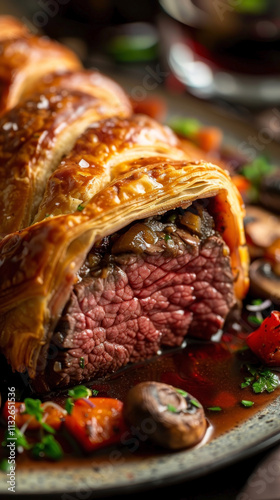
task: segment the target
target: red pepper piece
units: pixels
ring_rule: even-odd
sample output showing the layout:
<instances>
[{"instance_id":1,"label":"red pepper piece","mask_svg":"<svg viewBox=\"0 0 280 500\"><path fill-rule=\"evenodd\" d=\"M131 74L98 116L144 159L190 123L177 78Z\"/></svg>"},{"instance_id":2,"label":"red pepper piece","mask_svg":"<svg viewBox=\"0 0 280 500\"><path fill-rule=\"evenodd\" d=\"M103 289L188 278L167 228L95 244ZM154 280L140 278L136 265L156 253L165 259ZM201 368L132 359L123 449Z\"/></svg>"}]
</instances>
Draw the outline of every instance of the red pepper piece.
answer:
<instances>
[{"instance_id":1,"label":"red pepper piece","mask_svg":"<svg viewBox=\"0 0 280 500\"><path fill-rule=\"evenodd\" d=\"M263 321L259 328L250 334L247 338L247 343L249 347L264 364L270 366L280 366L280 311L276 311L276 310L271 312L270 316L263 320Z\"/></svg>"}]
</instances>

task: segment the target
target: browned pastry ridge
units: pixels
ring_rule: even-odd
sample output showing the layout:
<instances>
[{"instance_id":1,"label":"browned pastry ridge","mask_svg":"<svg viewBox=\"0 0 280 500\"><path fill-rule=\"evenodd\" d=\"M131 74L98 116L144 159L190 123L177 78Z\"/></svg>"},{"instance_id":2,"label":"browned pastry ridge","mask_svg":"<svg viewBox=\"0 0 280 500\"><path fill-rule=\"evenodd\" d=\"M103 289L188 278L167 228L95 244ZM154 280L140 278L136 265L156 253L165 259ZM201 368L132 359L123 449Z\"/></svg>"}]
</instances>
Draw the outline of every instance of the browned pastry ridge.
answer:
<instances>
[{"instance_id":1,"label":"browned pastry ridge","mask_svg":"<svg viewBox=\"0 0 280 500\"><path fill-rule=\"evenodd\" d=\"M47 179L64 155L70 151L79 135L92 123L102 117L114 115L125 116L130 113L130 106L125 94L120 91L115 94L113 83L106 86L107 80L91 72L78 72L74 77L79 80L75 88L73 81L70 90L63 86L59 86L60 80L57 76L56 86L51 87L43 93L37 92L19 103L16 107L5 113L0 120L0 188L1 192L0 207L2 215L0 223L0 236L5 235L29 225L34 217L42 197ZM88 93L75 89L83 87L82 83L95 77L103 84L101 93L98 86L86 86ZM68 81L71 82L72 74L68 74Z\"/></svg>"},{"instance_id":2,"label":"browned pastry ridge","mask_svg":"<svg viewBox=\"0 0 280 500\"><path fill-rule=\"evenodd\" d=\"M26 26L17 19L11 16L6 15L8 16L1 16L0 19L0 40L2 41L11 39L15 39L16 37L27 36L29 35L29 32Z\"/></svg>"},{"instance_id":3,"label":"browned pastry ridge","mask_svg":"<svg viewBox=\"0 0 280 500\"><path fill-rule=\"evenodd\" d=\"M244 208L242 200L228 173L221 167L193 157L170 129L143 115L132 115L128 99L118 85L98 73L78 69L64 74L47 74L39 81L36 93L29 91L24 99L2 116L0 123L0 145L1 233L3 237L0 243L0 348L15 372L27 371L32 379L42 373L47 363L48 349L55 328L78 278L79 271L94 245L111 235L137 221L162 214L179 207L185 209L198 200L211 199L211 214L215 221L215 229L223 238L229 255L234 291L237 300L243 300L248 288L248 256L243 227ZM49 59L55 57L51 49Z\"/></svg>"},{"instance_id":4,"label":"browned pastry ridge","mask_svg":"<svg viewBox=\"0 0 280 500\"><path fill-rule=\"evenodd\" d=\"M82 65L77 56L70 50L57 42L41 36L36 36L30 33L22 23L8 16L2 16L0 22L0 114L15 106L28 92L30 88L34 88L39 80L48 73L57 71L76 70L82 69Z\"/></svg>"}]
</instances>

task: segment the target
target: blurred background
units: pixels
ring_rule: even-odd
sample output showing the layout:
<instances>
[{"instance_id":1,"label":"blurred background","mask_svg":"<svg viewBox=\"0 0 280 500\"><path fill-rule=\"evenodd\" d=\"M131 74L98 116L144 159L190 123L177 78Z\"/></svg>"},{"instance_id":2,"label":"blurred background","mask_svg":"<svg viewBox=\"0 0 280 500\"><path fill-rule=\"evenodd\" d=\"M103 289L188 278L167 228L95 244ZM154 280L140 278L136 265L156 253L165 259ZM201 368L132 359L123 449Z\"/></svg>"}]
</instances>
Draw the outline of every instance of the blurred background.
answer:
<instances>
[{"instance_id":1,"label":"blurred background","mask_svg":"<svg viewBox=\"0 0 280 500\"><path fill-rule=\"evenodd\" d=\"M187 115L192 119L187 123L179 123L176 131L189 136L198 128L197 119L209 127L217 127L209 145L210 134L206 136L207 148L219 142L220 133L217 128L223 130L228 146L235 133L234 154L227 155L232 167L239 170L246 161L259 163L251 170L258 191L261 180L271 169L271 163L279 166L280 120L280 0L66 0L0 0L0 15L7 14L17 16L34 34L46 35L68 46L76 52L86 67L99 70L116 80L123 86L134 102L135 110L149 114L155 118L170 124L170 115ZM269 182L269 190L266 194L266 205L280 213L280 168ZM250 202L257 197L250 194Z\"/></svg>"},{"instance_id":2,"label":"blurred background","mask_svg":"<svg viewBox=\"0 0 280 500\"><path fill-rule=\"evenodd\" d=\"M14 14L26 22L34 33L42 32L67 44L76 50L87 66L95 66L108 73L131 76L137 79L144 78L142 93L152 90L158 85L183 93L188 92L198 98L229 106L240 113L254 112L260 120L265 120L267 107L280 105L280 2L276 0L143 0L135 1L117 0L0 0L0 14ZM139 101L141 89L137 88Z\"/></svg>"}]
</instances>

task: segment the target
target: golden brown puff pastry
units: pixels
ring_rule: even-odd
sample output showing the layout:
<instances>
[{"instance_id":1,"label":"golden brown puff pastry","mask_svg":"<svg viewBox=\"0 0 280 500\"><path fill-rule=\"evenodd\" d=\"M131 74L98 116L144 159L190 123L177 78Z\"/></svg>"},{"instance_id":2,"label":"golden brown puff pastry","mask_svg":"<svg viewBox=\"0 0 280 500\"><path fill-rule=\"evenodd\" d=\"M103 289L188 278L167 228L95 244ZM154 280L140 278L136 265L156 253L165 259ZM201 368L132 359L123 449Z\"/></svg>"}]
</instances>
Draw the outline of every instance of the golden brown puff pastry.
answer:
<instances>
[{"instance_id":1,"label":"golden brown puff pastry","mask_svg":"<svg viewBox=\"0 0 280 500\"><path fill-rule=\"evenodd\" d=\"M82 65L79 59L71 50L56 42L43 37L39 37L29 34L24 34L11 38L0 39L0 114L16 105L28 90L29 86L33 88L35 83L48 73L56 71L77 70L81 69Z\"/></svg>"},{"instance_id":2,"label":"golden brown puff pastry","mask_svg":"<svg viewBox=\"0 0 280 500\"><path fill-rule=\"evenodd\" d=\"M78 139L70 153L62 160L57 168L48 180L43 198L34 221L38 222L48 216L58 215L75 212L79 205L85 206L95 194L123 172L133 168L134 161L138 162L139 158L143 159L155 157L157 162L160 157L176 160L184 159L188 157L182 148L180 142L171 129L158 123L150 117L143 115L135 115L129 118L122 118L114 117L92 124Z\"/></svg>"},{"instance_id":3,"label":"golden brown puff pastry","mask_svg":"<svg viewBox=\"0 0 280 500\"><path fill-rule=\"evenodd\" d=\"M0 41L1 41L18 37L22 36L26 36L30 33L29 32L26 26L17 19L11 16L6 15L8 16L0 16Z\"/></svg>"},{"instance_id":4,"label":"golden brown puff pastry","mask_svg":"<svg viewBox=\"0 0 280 500\"><path fill-rule=\"evenodd\" d=\"M39 93L33 95L8 112L0 118L0 188L1 192L0 205L1 216L0 227L1 236L28 226L34 218L45 188L46 181L63 156L71 150L77 138L88 126L101 117L114 115L114 114L126 116L130 111L129 103L124 94L120 94L120 100L115 99L115 107L111 101L111 89L101 97L94 97L94 87L91 91L91 95L75 90L57 89L47 91L43 94Z\"/></svg>"},{"instance_id":5,"label":"golden brown puff pastry","mask_svg":"<svg viewBox=\"0 0 280 500\"><path fill-rule=\"evenodd\" d=\"M248 258L243 226L244 210L242 200L226 171L198 156L200 152L186 146L167 128L144 116L132 116L129 102L119 87L102 75L82 69L75 56L54 42L29 35L23 35L11 41L3 41L0 57L0 78L3 82L2 107L10 107L25 96L19 105L5 114L0 121L0 188L3 195L0 202L2 240L0 244L0 348L15 371L27 371L33 379L44 371L53 334L71 294L79 280L79 274L94 246L138 221L163 214L178 207L185 209L198 200L209 198L211 214L215 221L215 231L220 233L227 247L223 247L230 266L230 287L234 286L235 296L241 301L248 289ZM33 77L31 70L35 63L36 71ZM102 340L97 338L97 349ZM50 66L43 66L46 59Z\"/></svg>"},{"instance_id":6,"label":"golden brown puff pastry","mask_svg":"<svg viewBox=\"0 0 280 500\"><path fill-rule=\"evenodd\" d=\"M132 106L130 101L122 88L114 81L110 78L96 70L80 69L81 70L63 71L58 71L45 74L41 80L35 82L35 85L28 88L25 96L30 95L35 92L39 92L43 94L50 89L54 94L57 88L58 89L78 90L92 95L100 100L100 103L105 103L112 106L116 109L116 116L128 116L132 111ZM117 109L119 106L119 112Z\"/></svg>"},{"instance_id":7,"label":"golden brown puff pastry","mask_svg":"<svg viewBox=\"0 0 280 500\"><path fill-rule=\"evenodd\" d=\"M233 273L235 277L235 295L242 300L248 288L248 260L243 227L243 207L241 198L227 173L219 167L202 162L177 161L166 158L148 158L133 161L130 170L121 174L95 195L81 212L47 218L21 231L7 236L0 242L0 272L2 276L0 298L1 330L0 345L3 352L13 369L21 372L27 369L31 377L35 377L37 369L42 370L45 359L41 354L50 343L52 333L77 278L77 273L94 243L128 225L133 221L164 212L176 207L187 207L197 199L213 197L213 210L216 214L216 224L229 248Z\"/></svg>"}]
</instances>

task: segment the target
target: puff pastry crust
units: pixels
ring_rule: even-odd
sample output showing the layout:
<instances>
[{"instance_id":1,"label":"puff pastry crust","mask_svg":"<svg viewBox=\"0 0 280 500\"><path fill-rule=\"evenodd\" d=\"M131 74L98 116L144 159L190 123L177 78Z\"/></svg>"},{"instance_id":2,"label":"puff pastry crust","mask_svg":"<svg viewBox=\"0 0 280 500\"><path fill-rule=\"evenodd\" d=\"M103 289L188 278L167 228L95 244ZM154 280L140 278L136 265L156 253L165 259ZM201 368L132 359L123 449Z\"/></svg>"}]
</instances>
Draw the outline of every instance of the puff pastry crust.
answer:
<instances>
[{"instance_id":1,"label":"puff pastry crust","mask_svg":"<svg viewBox=\"0 0 280 500\"><path fill-rule=\"evenodd\" d=\"M53 72L60 71L78 70L82 68L82 64L74 52L59 43L44 37L36 36L28 32L24 25L10 17L2 17L0 20L0 113L3 113L17 104L28 92L31 87L33 90L36 84L45 74Z\"/></svg>"},{"instance_id":2,"label":"puff pastry crust","mask_svg":"<svg viewBox=\"0 0 280 500\"><path fill-rule=\"evenodd\" d=\"M0 187L2 195L0 201L2 239L0 243L0 348L15 371L22 372L27 371L33 379L38 370L42 370L46 362L45 355L54 329L77 278L77 274L94 243L137 220L163 213L177 207L186 208L198 199L211 197L211 208L216 226L229 248L236 295L241 301L248 289L248 258L243 225L244 209L242 200L228 173L223 168L193 156L170 129L143 115L132 115L129 101L119 86L100 74L79 69L64 74L52 73L42 78L35 94L29 89L30 94L14 108L2 116L0 123ZM56 60L57 49L46 45L53 43L28 37L17 39L17 44L30 44L31 50L46 51L50 60ZM20 56L18 69L19 79L24 79L27 62L22 65Z\"/></svg>"},{"instance_id":3,"label":"puff pastry crust","mask_svg":"<svg viewBox=\"0 0 280 500\"><path fill-rule=\"evenodd\" d=\"M62 157L70 151L79 135L91 124L102 117L115 115L125 116L131 113L130 103L120 88L115 95L113 91L115 84L104 85L100 93L98 86L94 86L86 93L75 89L74 82L69 90L63 86L58 85L47 90L43 93L38 92L20 103L0 118L0 189L1 193L0 204L1 217L0 224L0 233L2 237L9 233L23 228L30 224L35 215L45 189L45 185L49 176L56 168ZM76 89L82 87L83 75L78 73ZM99 79L99 75L89 72L85 74L86 83L91 77Z\"/></svg>"},{"instance_id":4,"label":"puff pastry crust","mask_svg":"<svg viewBox=\"0 0 280 500\"><path fill-rule=\"evenodd\" d=\"M243 227L243 212L240 198L228 174L219 167L201 162L178 161L155 157L133 162L130 169L119 176L93 196L82 212L49 217L21 231L7 236L0 244L0 253L1 257L0 270L2 278L0 294L1 334L1 348L13 368L18 371L28 370L31 377L35 377L37 365L42 366L43 360L39 358L42 347L50 342L53 329L66 302L76 278L77 273L94 242L114 232L136 220L160 213L179 206L187 207L195 200L207 197L214 197L217 216L217 223L226 242L230 248L233 272L236 279L235 285L237 297L243 298L248 286L248 264Z\"/></svg>"},{"instance_id":5,"label":"puff pastry crust","mask_svg":"<svg viewBox=\"0 0 280 500\"><path fill-rule=\"evenodd\" d=\"M26 36L30 33L25 25L15 18L7 15L8 16L1 16L0 19L0 41L2 41L16 38L17 37Z\"/></svg>"}]
</instances>

